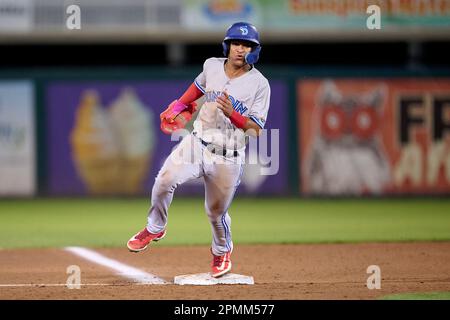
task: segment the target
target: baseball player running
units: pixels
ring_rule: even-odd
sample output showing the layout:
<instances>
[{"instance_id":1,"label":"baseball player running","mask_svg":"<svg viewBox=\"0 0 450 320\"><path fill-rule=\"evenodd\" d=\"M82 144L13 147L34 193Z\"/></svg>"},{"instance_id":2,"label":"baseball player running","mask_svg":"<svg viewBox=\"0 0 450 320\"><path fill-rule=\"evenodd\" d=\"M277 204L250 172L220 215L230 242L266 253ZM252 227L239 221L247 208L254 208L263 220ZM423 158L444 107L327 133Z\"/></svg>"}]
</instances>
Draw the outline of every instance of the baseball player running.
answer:
<instances>
[{"instance_id":1,"label":"baseball player running","mask_svg":"<svg viewBox=\"0 0 450 320\"><path fill-rule=\"evenodd\" d=\"M194 128L191 134L186 135L169 156L156 177L151 196L151 205L148 215L146 227L131 238L126 245L131 252L139 252L147 248L150 242L161 240L166 234L168 211L174 192L178 185L195 178L203 177L205 188L205 207L212 229L212 238L211 251L213 258L210 274L214 277L219 277L230 271L232 266L231 257L233 246L231 228L231 220L228 210L241 179L248 135L258 136L265 125L270 99L270 87L268 81L253 65L258 61L261 48L257 29L250 23L239 22L230 26L223 41L224 58L211 58L204 61L203 69L194 82L178 100L173 101L161 115L161 130L168 134L183 127L190 119L197 108L195 101L205 95L205 100L194 123Z\"/></svg>"}]
</instances>

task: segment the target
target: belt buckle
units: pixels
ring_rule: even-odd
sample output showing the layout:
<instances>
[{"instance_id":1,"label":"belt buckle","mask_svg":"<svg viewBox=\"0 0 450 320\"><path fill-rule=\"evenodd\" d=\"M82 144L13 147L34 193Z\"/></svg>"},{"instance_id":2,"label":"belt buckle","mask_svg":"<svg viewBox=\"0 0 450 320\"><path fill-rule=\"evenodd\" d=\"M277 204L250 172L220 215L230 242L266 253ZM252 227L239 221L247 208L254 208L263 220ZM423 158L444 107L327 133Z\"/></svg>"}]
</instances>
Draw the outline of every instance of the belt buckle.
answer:
<instances>
[{"instance_id":1,"label":"belt buckle","mask_svg":"<svg viewBox=\"0 0 450 320\"><path fill-rule=\"evenodd\" d=\"M209 149L212 153L213 153L217 155L221 155L225 157L229 156L228 155L228 150L227 150L223 148L214 147Z\"/></svg>"},{"instance_id":2,"label":"belt buckle","mask_svg":"<svg viewBox=\"0 0 450 320\"><path fill-rule=\"evenodd\" d=\"M232 157L230 156L237 157L238 155L238 154L237 150L229 150L225 148L218 149L218 148L214 146L214 147L210 148L211 144L199 138L202 144L212 153L216 154L220 154L225 157ZM221 153L218 152L221 151Z\"/></svg>"},{"instance_id":3,"label":"belt buckle","mask_svg":"<svg viewBox=\"0 0 450 320\"><path fill-rule=\"evenodd\" d=\"M226 157L237 157L238 155L238 151L236 150L223 149L223 156Z\"/></svg>"}]
</instances>

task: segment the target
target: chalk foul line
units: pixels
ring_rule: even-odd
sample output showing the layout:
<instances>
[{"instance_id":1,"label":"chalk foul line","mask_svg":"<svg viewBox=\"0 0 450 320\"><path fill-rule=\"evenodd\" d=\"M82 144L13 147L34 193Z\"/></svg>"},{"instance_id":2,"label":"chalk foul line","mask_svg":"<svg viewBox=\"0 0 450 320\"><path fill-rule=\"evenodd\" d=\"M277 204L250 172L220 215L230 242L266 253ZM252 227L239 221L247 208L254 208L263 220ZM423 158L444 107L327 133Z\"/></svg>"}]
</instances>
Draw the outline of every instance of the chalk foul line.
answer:
<instances>
[{"instance_id":1,"label":"chalk foul line","mask_svg":"<svg viewBox=\"0 0 450 320\"><path fill-rule=\"evenodd\" d=\"M103 266L116 271L116 274L129 279L140 284L168 284L168 282L161 278L153 274L145 272L139 269L130 266L113 259L104 256L99 253L89 249L81 247L65 247L64 250L96 264Z\"/></svg>"}]
</instances>

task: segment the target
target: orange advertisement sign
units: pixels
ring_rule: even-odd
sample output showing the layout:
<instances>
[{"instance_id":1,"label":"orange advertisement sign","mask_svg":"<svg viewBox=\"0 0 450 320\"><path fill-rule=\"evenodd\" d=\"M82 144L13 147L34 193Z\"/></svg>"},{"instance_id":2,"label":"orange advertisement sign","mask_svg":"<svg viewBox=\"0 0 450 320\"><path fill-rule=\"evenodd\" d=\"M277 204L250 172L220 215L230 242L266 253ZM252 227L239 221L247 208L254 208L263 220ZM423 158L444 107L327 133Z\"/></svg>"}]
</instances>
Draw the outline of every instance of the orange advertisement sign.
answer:
<instances>
[{"instance_id":1,"label":"orange advertisement sign","mask_svg":"<svg viewBox=\"0 0 450 320\"><path fill-rule=\"evenodd\" d=\"M329 79L300 80L297 85L298 97L297 103L298 115L300 191L305 194L332 195L388 194L450 194L450 78L358 79Z\"/></svg>"}]
</instances>

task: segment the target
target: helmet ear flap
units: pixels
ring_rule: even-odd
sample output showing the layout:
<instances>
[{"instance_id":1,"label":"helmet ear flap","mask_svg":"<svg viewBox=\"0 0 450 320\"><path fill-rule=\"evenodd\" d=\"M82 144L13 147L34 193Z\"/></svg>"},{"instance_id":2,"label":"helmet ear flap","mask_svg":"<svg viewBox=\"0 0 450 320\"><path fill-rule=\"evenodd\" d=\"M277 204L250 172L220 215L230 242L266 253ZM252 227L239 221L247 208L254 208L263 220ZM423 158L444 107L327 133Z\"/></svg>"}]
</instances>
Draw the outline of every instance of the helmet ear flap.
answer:
<instances>
[{"instance_id":1,"label":"helmet ear flap","mask_svg":"<svg viewBox=\"0 0 450 320\"><path fill-rule=\"evenodd\" d=\"M258 45L250 52L245 55L245 61L249 64L254 64L258 61L259 57L259 54L261 50L261 46L259 45Z\"/></svg>"},{"instance_id":2,"label":"helmet ear flap","mask_svg":"<svg viewBox=\"0 0 450 320\"><path fill-rule=\"evenodd\" d=\"M229 46L226 41L223 41L222 44L223 49L223 53L225 57L228 57L229 50Z\"/></svg>"}]
</instances>

